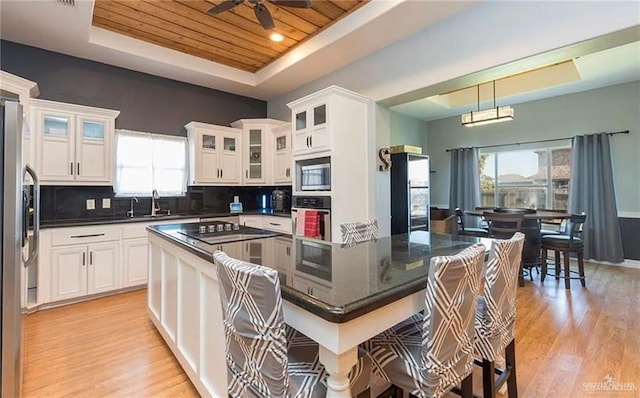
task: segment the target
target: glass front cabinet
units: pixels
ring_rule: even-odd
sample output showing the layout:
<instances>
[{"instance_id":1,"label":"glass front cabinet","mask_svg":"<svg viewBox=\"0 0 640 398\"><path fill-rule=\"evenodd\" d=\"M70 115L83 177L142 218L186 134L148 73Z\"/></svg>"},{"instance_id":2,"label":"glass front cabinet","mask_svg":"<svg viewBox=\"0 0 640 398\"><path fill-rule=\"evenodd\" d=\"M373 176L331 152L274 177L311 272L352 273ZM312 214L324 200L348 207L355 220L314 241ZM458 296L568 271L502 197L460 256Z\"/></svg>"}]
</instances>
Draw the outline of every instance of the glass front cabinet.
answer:
<instances>
[{"instance_id":1,"label":"glass front cabinet","mask_svg":"<svg viewBox=\"0 0 640 398\"><path fill-rule=\"evenodd\" d=\"M108 110L42 100L32 100L33 125L35 130L37 167L43 184L58 184L70 183L104 185L113 185L114 139L115 119L120 111Z\"/></svg>"}]
</instances>

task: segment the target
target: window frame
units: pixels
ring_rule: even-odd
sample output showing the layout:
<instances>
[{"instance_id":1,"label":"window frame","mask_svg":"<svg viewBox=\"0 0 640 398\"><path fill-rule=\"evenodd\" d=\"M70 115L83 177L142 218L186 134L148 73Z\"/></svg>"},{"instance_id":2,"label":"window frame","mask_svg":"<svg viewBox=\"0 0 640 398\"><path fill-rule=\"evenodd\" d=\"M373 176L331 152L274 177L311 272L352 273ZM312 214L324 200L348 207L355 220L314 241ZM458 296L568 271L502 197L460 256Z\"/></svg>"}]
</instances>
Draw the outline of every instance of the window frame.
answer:
<instances>
[{"instance_id":1,"label":"window frame","mask_svg":"<svg viewBox=\"0 0 640 398\"><path fill-rule=\"evenodd\" d=\"M154 139L169 141L182 142L184 149L184 157L185 163L183 168L184 172L182 178L182 191L180 194L159 192L159 195L165 198L181 198L187 196L189 167L188 160L188 141L186 137L135 131L123 129L116 129L115 134L115 142L114 149L115 155L114 170L114 196L117 198L130 198L138 196L152 196L152 192L155 187L152 179L155 178L156 170L154 163L154 153L151 154L151 163L150 167L152 182L150 192L146 192L132 193L128 192L122 193L117 190L119 185L118 182L119 175L118 170L118 146L119 136L123 134L129 137L138 136L143 138L147 138L151 141L149 146L153 152L154 147L153 142ZM161 168L158 170L178 170L175 168ZM131 169L137 168L139 169L142 167L134 166L126 166Z\"/></svg>"},{"instance_id":2,"label":"window frame","mask_svg":"<svg viewBox=\"0 0 640 398\"><path fill-rule=\"evenodd\" d=\"M553 169L553 158L552 154L554 150L572 150L571 143L567 142L566 144L562 145L545 146L541 147L535 146L509 146L499 150L479 149L479 157L485 155L494 155L494 159L492 169L492 177L494 178L493 199L493 207L499 207L499 202L500 186L498 178L498 158L499 154L503 153L523 151L535 151L540 152L544 151L546 154L546 163L549 167L546 167L546 182L543 184L537 183L508 185L509 188L542 188L546 189L544 208L549 209L553 209L554 195L555 190L552 177ZM482 198L482 184L480 184L480 195ZM479 179L483 175L482 170L480 170ZM488 162L484 167L488 169Z\"/></svg>"}]
</instances>

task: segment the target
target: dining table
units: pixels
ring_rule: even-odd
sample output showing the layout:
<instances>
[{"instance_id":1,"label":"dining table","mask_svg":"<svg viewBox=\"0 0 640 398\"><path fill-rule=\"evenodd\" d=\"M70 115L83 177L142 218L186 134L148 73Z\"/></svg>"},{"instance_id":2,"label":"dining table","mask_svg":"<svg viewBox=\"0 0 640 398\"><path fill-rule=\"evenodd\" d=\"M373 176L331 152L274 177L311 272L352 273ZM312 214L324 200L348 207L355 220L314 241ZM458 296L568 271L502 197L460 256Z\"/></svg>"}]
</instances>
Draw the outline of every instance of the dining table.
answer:
<instances>
[{"instance_id":1,"label":"dining table","mask_svg":"<svg viewBox=\"0 0 640 398\"><path fill-rule=\"evenodd\" d=\"M518 208L503 208L483 209L477 208L477 209L463 212L467 215L481 217L486 213L513 214L524 214L524 219L520 229L525 235L525 241L522 256L522 261L523 267L531 272L531 268L539 266L541 261L540 252L541 254L541 222L544 220L561 220L570 218L570 213L562 210L558 210ZM523 282L521 275L521 286Z\"/></svg>"}]
</instances>

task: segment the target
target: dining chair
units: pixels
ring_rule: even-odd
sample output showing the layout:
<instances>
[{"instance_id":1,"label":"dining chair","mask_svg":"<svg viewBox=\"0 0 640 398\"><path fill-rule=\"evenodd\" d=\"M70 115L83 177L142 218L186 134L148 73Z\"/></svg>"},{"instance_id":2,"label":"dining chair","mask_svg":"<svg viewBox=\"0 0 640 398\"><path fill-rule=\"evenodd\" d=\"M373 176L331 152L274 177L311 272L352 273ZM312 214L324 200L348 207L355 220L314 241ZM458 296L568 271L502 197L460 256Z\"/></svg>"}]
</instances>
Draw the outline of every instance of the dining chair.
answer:
<instances>
[{"instance_id":1,"label":"dining chair","mask_svg":"<svg viewBox=\"0 0 640 398\"><path fill-rule=\"evenodd\" d=\"M566 220L563 218L559 218L557 219L540 219L540 230L541 236L550 235L558 235L566 233ZM566 210L556 209L552 209L538 208L537 211L540 211L550 213L566 214Z\"/></svg>"},{"instance_id":2,"label":"dining chair","mask_svg":"<svg viewBox=\"0 0 640 398\"><path fill-rule=\"evenodd\" d=\"M373 373L396 386L397 392L404 390L417 397L441 397L461 383L461 393L464 398L472 397L472 383L474 332L474 320L476 312L480 281L480 277L485 255L485 247L481 244L476 244L453 256L437 256L431 258L426 285L425 306L424 315L419 313L367 341L363 345L370 355L373 363Z\"/></svg>"},{"instance_id":3,"label":"dining chair","mask_svg":"<svg viewBox=\"0 0 640 398\"><path fill-rule=\"evenodd\" d=\"M481 237L489 237L488 230L483 228L469 227L465 226L464 216L464 212L460 208L456 208L455 211L456 216L458 225L457 234L459 235Z\"/></svg>"},{"instance_id":4,"label":"dining chair","mask_svg":"<svg viewBox=\"0 0 640 398\"><path fill-rule=\"evenodd\" d=\"M583 287L586 287L586 281L584 269L584 261L583 257L584 251L584 242L582 239L583 226L586 221L586 213L580 214L572 214L569 218L567 225L567 233L560 235L547 235L542 237L542 253L541 262L542 266L541 279L543 283L547 272L547 250L553 250L555 255L555 276L556 280L563 276L565 283L565 288L570 290L570 279L579 279ZM571 277L571 273L576 273L570 269L570 253L575 253L577 258L578 266L578 277ZM560 271L560 253L562 253L564 260L564 271L562 275Z\"/></svg>"},{"instance_id":5,"label":"dining chair","mask_svg":"<svg viewBox=\"0 0 640 398\"><path fill-rule=\"evenodd\" d=\"M347 245L352 246L358 243L380 238L380 233L378 228L376 219L374 219L361 222L348 222L340 225L342 236L342 243Z\"/></svg>"},{"instance_id":6,"label":"dining chair","mask_svg":"<svg viewBox=\"0 0 640 398\"><path fill-rule=\"evenodd\" d=\"M228 380L228 392L231 397L281 398L286 397L325 397L327 388L323 383L327 375L324 367L319 361L319 345L298 331L285 325L278 272L273 269L232 258L223 252L217 250L213 256L220 288ZM371 361L365 352L361 351L358 362L349 374L350 384L354 396L368 396Z\"/></svg>"},{"instance_id":7,"label":"dining chair","mask_svg":"<svg viewBox=\"0 0 640 398\"><path fill-rule=\"evenodd\" d=\"M483 360L477 364L482 365L483 381L483 396L494 398L497 392L506 381L509 398L517 397L517 388L515 350L515 335L516 295L518 283L519 271L525 239L525 235L517 231L510 239L493 241L488 260L485 265L483 278L484 284L483 291L478 300L478 307L475 319L475 351ZM503 370L495 368L495 360L503 354L507 364ZM494 380L495 373L499 375L498 379Z\"/></svg>"},{"instance_id":8,"label":"dining chair","mask_svg":"<svg viewBox=\"0 0 640 398\"><path fill-rule=\"evenodd\" d=\"M489 225L489 237L501 239L509 239L517 232L521 232L524 219L524 212L497 212L484 212L483 214ZM524 286L524 265L521 260L519 275L519 286ZM533 265L527 268L531 279L532 279L531 268ZM536 253L536 262L539 256Z\"/></svg>"}]
</instances>

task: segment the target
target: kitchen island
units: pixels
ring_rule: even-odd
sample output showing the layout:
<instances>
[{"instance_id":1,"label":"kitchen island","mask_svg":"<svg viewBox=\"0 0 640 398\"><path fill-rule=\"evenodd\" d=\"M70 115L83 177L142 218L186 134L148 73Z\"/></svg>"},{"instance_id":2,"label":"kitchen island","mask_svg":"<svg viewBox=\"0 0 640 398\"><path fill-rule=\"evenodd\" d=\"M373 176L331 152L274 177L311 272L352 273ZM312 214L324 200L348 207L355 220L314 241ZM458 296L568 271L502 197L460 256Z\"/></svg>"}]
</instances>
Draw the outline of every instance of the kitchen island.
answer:
<instances>
[{"instance_id":1,"label":"kitchen island","mask_svg":"<svg viewBox=\"0 0 640 398\"><path fill-rule=\"evenodd\" d=\"M202 396L227 397L226 372L222 318L216 273L212 255L217 250L225 251L230 256L278 270L282 289L285 322L320 343L320 360L329 372L327 397L350 397L347 375L357 359L357 345L378 333L417 312L424 307L424 292L429 262L432 256L453 254L483 239L478 238L419 232L379 239L375 242L365 242L352 247L276 234L251 228L240 231L223 231L218 235L209 232L208 224L193 223L164 225L149 227L149 263L148 306L151 319ZM201 233L203 225L207 232Z\"/></svg>"}]
</instances>

